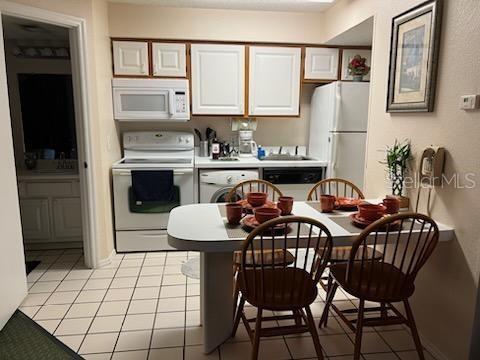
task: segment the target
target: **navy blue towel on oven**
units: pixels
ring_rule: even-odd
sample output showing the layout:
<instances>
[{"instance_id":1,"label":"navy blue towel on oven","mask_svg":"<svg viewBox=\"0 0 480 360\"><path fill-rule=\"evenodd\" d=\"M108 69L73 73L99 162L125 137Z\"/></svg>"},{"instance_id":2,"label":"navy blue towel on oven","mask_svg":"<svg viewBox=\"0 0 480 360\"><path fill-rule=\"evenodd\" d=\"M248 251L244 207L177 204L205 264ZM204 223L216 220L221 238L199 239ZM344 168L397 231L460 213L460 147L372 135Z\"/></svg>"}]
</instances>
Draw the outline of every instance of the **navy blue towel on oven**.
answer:
<instances>
[{"instance_id":1,"label":"navy blue towel on oven","mask_svg":"<svg viewBox=\"0 0 480 360\"><path fill-rule=\"evenodd\" d=\"M160 202L169 202L175 200L174 182L172 170L154 170L150 171L140 170L132 170L131 173L133 193L136 201L141 202L149 202L153 201Z\"/></svg>"}]
</instances>

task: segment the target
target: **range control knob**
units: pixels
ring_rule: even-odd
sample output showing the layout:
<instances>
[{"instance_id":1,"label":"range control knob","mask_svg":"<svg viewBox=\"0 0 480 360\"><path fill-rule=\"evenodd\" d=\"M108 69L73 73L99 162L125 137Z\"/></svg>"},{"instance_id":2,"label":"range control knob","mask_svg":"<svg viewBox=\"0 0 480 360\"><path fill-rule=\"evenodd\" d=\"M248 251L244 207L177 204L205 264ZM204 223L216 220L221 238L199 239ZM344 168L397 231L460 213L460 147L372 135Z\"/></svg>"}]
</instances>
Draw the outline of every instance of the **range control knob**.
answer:
<instances>
[{"instance_id":1,"label":"range control knob","mask_svg":"<svg viewBox=\"0 0 480 360\"><path fill-rule=\"evenodd\" d=\"M230 175L226 177L226 180L228 184L231 184L233 179L234 178Z\"/></svg>"}]
</instances>

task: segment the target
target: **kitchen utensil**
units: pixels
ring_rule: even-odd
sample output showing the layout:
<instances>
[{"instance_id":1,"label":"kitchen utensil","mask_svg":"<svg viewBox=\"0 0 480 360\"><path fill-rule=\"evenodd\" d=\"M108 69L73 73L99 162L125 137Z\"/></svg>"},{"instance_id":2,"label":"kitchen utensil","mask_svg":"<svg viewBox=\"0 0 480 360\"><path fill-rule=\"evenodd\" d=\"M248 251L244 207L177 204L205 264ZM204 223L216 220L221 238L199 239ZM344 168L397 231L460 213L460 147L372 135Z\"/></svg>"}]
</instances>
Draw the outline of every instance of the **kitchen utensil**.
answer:
<instances>
[{"instance_id":1,"label":"kitchen utensil","mask_svg":"<svg viewBox=\"0 0 480 360\"><path fill-rule=\"evenodd\" d=\"M202 140L204 141L200 141L199 146L199 156L202 157L208 157L210 156L210 152L209 143L207 140Z\"/></svg>"},{"instance_id":2,"label":"kitchen utensil","mask_svg":"<svg viewBox=\"0 0 480 360\"><path fill-rule=\"evenodd\" d=\"M388 214L395 214L399 212L400 206L400 200L396 198L387 198L383 199L382 203L385 207L386 208L385 213Z\"/></svg>"},{"instance_id":3,"label":"kitchen utensil","mask_svg":"<svg viewBox=\"0 0 480 360\"><path fill-rule=\"evenodd\" d=\"M241 204L233 203L228 203L230 204L226 204L226 211L227 219L228 223L232 225L239 224L243 214L243 208Z\"/></svg>"},{"instance_id":4,"label":"kitchen utensil","mask_svg":"<svg viewBox=\"0 0 480 360\"><path fill-rule=\"evenodd\" d=\"M238 201L237 200L237 204L241 204L245 213L253 213L256 207L254 207L250 204L249 204L247 199L243 199ZM267 201L263 204L258 207L268 207L275 208L276 206L277 205L273 202L267 199Z\"/></svg>"},{"instance_id":5,"label":"kitchen utensil","mask_svg":"<svg viewBox=\"0 0 480 360\"><path fill-rule=\"evenodd\" d=\"M320 198L321 211L325 213L332 213L335 207L335 203L336 199L335 196L331 195L321 195Z\"/></svg>"},{"instance_id":6,"label":"kitchen utensil","mask_svg":"<svg viewBox=\"0 0 480 360\"><path fill-rule=\"evenodd\" d=\"M277 208L263 207L261 207L254 210L254 214L255 218L259 223L263 223L267 221L275 218L280 216L281 214L281 210Z\"/></svg>"},{"instance_id":7,"label":"kitchen utensil","mask_svg":"<svg viewBox=\"0 0 480 360\"><path fill-rule=\"evenodd\" d=\"M264 205L267 199L268 195L267 193L259 192L251 192L247 194L247 199L248 203L254 207L256 207Z\"/></svg>"},{"instance_id":8,"label":"kitchen utensil","mask_svg":"<svg viewBox=\"0 0 480 360\"><path fill-rule=\"evenodd\" d=\"M195 128L194 131L198 138L200 142L204 139L202 139L202 135L200 131L201 130L199 130Z\"/></svg>"},{"instance_id":9,"label":"kitchen utensil","mask_svg":"<svg viewBox=\"0 0 480 360\"><path fill-rule=\"evenodd\" d=\"M292 211L294 198L293 197L285 196L280 196L278 200L277 206L281 211L281 215L290 215Z\"/></svg>"}]
</instances>

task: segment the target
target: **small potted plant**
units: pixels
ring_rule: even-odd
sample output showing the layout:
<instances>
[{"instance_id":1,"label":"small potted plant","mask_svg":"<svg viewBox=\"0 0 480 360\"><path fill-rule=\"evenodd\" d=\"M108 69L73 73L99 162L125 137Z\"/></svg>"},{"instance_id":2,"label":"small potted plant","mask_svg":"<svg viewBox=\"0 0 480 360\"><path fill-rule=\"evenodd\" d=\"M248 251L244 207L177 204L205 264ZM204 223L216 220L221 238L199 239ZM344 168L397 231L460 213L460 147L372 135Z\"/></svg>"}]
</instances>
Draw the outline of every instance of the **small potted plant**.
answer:
<instances>
[{"instance_id":1,"label":"small potted plant","mask_svg":"<svg viewBox=\"0 0 480 360\"><path fill-rule=\"evenodd\" d=\"M366 58L362 57L363 56L356 54L351 60L348 65L349 76L350 74L353 78L353 81L362 81L364 76L366 75L370 72L370 68L366 63Z\"/></svg>"},{"instance_id":2,"label":"small potted plant","mask_svg":"<svg viewBox=\"0 0 480 360\"><path fill-rule=\"evenodd\" d=\"M410 140L406 140L402 142L395 140L393 146L387 146L386 151L386 159L384 162L387 166L388 179L390 180L392 187L392 195L400 200L400 206L404 208L409 206L409 199L403 196L405 177L408 171L408 163L411 158L411 147Z\"/></svg>"}]
</instances>

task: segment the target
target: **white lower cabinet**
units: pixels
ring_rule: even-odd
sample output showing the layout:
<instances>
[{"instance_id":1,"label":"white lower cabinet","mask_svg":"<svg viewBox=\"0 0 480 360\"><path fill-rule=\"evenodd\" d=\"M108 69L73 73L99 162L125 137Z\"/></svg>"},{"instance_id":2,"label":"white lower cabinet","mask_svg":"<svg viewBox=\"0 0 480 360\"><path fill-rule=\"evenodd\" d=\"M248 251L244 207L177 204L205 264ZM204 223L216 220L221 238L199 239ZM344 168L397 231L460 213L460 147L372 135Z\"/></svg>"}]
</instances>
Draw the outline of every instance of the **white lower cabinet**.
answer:
<instances>
[{"instance_id":1,"label":"white lower cabinet","mask_svg":"<svg viewBox=\"0 0 480 360\"><path fill-rule=\"evenodd\" d=\"M44 199L20 199L21 220L22 220L23 235L25 239L34 240L48 240L51 236L49 216L49 202L48 197Z\"/></svg>"},{"instance_id":2,"label":"white lower cabinet","mask_svg":"<svg viewBox=\"0 0 480 360\"><path fill-rule=\"evenodd\" d=\"M19 182L20 207L24 241L34 243L69 242L82 241L82 223L81 200L77 190L79 185L78 180L53 181L39 180L27 180Z\"/></svg>"},{"instance_id":3,"label":"white lower cabinet","mask_svg":"<svg viewBox=\"0 0 480 360\"><path fill-rule=\"evenodd\" d=\"M52 202L53 218L55 238L65 238L80 237L82 232L81 211L81 205L80 198L54 198Z\"/></svg>"}]
</instances>

